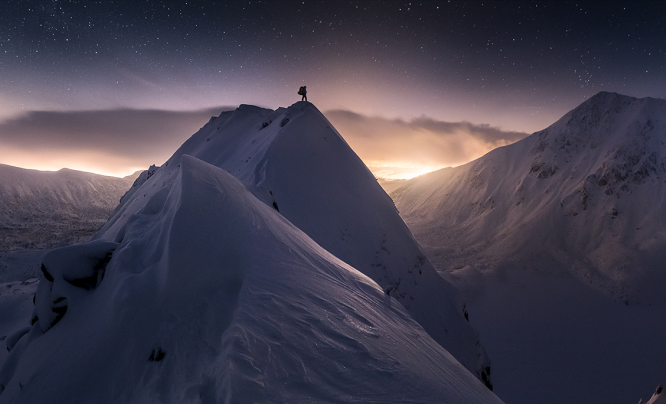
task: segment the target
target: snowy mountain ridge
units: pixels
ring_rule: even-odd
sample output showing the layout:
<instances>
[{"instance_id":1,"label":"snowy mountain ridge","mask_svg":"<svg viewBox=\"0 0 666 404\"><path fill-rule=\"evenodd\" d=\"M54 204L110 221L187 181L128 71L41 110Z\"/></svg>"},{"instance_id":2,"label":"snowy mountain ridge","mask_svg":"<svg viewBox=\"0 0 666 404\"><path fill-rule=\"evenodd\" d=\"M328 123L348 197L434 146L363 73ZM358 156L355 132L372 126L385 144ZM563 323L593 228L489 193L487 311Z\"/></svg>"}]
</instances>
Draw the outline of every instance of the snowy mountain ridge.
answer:
<instances>
[{"instance_id":1,"label":"snowy mountain ridge","mask_svg":"<svg viewBox=\"0 0 666 404\"><path fill-rule=\"evenodd\" d=\"M274 111L242 104L237 110L223 113L209 122L181 146L167 162L145 175L146 180L131 188L98 236L110 241L122 237L124 225L130 216L144 208L151 195L166 192L178 173L180 159L185 155L190 155L226 170L241 180L258 199L271 206L325 249L374 280L400 302L431 336L481 379L489 380L490 362L479 342L477 334L464 319L459 292L435 272L396 210L393 202L378 184L375 178L323 115L311 103L299 102L288 108L280 108Z\"/></svg>"},{"instance_id":2,"label":"snowy mountain ridge","mask_svg":"<svg viewBox=\"0 0 666 404\"><path fill-rule=\"evenodd\" d=\"M425 333L406 311L374 282L328 253L267 205L257 200L239 181L225 171L189 156L182 156L178 173L168 193L155 193L141 211L131 217L119 242L98 240L49 252L44 260L44 277L37 289L33 325L8 337L10 354L0 372L0 402L230 402L405 402L498 403L502 402Z\"/></svg>"},{"instance_id":3,"label":"snowy mountain ridge","mask_svg":"<svg viewBox=\"0 0 666 404\"><path fill-rule=\"evenodd\" d=\"M314 106L301 102L275 112L247 105L211 120L163 165L142 173L92 242L50 251L44 258L31 322L3 339L10 355L0 359L0 402L355 402L408 402L497 403L501 402L477 377L489 385L489 363L475 333L463 316L457 291L436 274L388 198L367 169Z\"/></svg>"}]
</instances>

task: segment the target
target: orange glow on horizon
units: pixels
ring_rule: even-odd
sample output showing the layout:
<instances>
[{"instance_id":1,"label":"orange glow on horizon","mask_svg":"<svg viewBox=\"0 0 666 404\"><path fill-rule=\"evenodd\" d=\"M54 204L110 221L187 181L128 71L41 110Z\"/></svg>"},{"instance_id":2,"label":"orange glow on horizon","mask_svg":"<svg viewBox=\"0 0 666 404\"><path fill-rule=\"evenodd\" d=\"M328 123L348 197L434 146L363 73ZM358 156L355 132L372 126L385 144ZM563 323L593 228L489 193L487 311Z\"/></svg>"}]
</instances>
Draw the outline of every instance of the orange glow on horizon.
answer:
<instances>
[{"instance_id":1,"label":"orange glow on horizon","mask_svg":"<svg viewBox=\"0 0 666 404\"><path fill-rule=\"evenodd\" d=\"M97 152L71 152L64 154L56 152L52 154L46 151L39 151L30 153L20 150L0 151L0 161L4 164L21 168L42 171L58 171L64 168L68 169L96 174L121 178L146 169L148 168L149 164L142 167L137 165L135 161L130 160L120 156L108 155Z\"/></svg>"},{"instance_id":2,"label":"orange glow on horizon","mask_svg":"<svg viewBox=\"0 0 666 404\"><path fill-rule=\"evenodd\" d=\"M376 178L394 180L411 179L430 172L444 168L447 166L437 166L421 165L410 162L396 162L378 161L363 161Z\"/></svg>"}]
</instances>

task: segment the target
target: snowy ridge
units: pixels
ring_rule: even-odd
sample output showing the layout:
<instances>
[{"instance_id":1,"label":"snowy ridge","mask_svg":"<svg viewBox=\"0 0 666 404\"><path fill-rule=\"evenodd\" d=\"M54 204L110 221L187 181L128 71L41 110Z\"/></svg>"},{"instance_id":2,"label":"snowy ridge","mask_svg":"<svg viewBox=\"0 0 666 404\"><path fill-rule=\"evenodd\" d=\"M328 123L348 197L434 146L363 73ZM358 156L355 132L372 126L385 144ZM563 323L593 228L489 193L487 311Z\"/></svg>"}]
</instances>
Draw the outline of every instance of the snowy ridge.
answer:
<instances>
[{"instance_id":1,"label":"snowy ridge","mask_svg":"<svg viewBox=\"0 0 666 404\"><path fill-rule=\"evenodd\" d=\"M311 103L299 102L289 107L274 111L244 104L232 112L225 112L213 119L183 144L168 161L143 182L132 188L97 237L109 240L122 239L128 219L146 207L153 196L168 192L178 173L183 155L190 155L223 169L242 181L257 198L272 207L326 250L372 279L401 303L431 336L479 378L489 380L490 362L479 342L477 333L463 317L463 306L458 291L435 272L397 212L392 201L381 188L371 173L322 114Z\"/></svg>"},{"instance_id":2,"label":"snowy ridge","mask_svg":"<svg viewBox=\"0 0 666 404\"><path fill-rule=\"evenodd\" d=\"M130 187L135 176L119 178L105 176L65 169L54 172L31 170L0 164L0 242L0 251L7 251L19 249L46 249L82 241L88 238L101 227L117 204L120 198Z\"/></svg>"},{"instance_id":3,"label":"snowy ridge","mask_svg":"<svg viewBox=\"0 0 666 404\"><path fill-rule=\"evenodd\" d=\"M241 182L223 170L189 156L181 156L169 186L152 193L134 214L125 216L113 240L101 240L52 251L44 258L44 275L37 293L33 325L6 338L11 353L0 370L0 403L138 402L266 402L498 403L502 402L433 340L394 299L386 295L376 283L326 251L272 208L256 199ZM148 181L134 193L142 196ZM159 169L152 178L162 180Z\"/></svg>"},{"instance_id":4,"label":"snowy ridge","mask_svg":"<svg viewBox=\"0 0 666 404\"><path fill-rule=\"evenodd\" d=\"M513 262L520 265L551 260L553 268L565 266L582 282L607 293L620 301L639 302L663 301L666 274L661 265L666 259L666 212L663 208L666 192L666 101L648 98L640 99L602 92L579 106L548 128L512 145L496 149L485 156L464 166L442 170L414 179L391 194L403 217L423 245L435 249L446 246L439 254L447 260L435 264L441 270L449 271L477 262L491 267L500 263Z\"/></svg>"}]
</instances>

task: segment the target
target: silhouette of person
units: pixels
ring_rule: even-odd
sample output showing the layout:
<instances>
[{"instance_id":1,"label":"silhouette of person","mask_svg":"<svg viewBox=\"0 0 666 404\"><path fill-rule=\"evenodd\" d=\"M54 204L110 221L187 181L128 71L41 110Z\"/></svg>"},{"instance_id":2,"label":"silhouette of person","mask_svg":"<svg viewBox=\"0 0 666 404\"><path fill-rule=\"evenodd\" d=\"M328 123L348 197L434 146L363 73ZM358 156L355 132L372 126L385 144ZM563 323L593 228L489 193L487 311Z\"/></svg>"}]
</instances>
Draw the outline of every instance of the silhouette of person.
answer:
<instances>
[{"instance_id":1,"label":"silhouette of person","mask_svg":"<svg viewBox=\"0 0 666 404\"><path fill-rule=\"evenodd\" d=\"M307 90L306 86L303 86L302 97L302 101L307 101Z\"/></svg>"}]
</instances>

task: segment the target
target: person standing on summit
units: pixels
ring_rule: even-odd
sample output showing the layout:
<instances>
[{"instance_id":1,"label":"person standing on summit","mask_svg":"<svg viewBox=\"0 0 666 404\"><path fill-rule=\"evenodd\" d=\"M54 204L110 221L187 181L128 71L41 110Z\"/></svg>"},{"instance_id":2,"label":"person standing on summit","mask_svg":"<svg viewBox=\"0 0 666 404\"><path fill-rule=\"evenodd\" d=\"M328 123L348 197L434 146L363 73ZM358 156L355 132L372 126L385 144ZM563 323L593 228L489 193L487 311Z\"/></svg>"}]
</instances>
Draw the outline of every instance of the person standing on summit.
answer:
<instances>
[{"instance_id":1,"label":"person standing on summit","mask_svg":"<svg viewBox=\"0 0 666 404\"><path fill-rule=\"evenodd\" d=\"M299 95L302 95L302 101L307 101L307 91L306 86L301 86L298 92Z\"/></svg>"}]
</instances>

